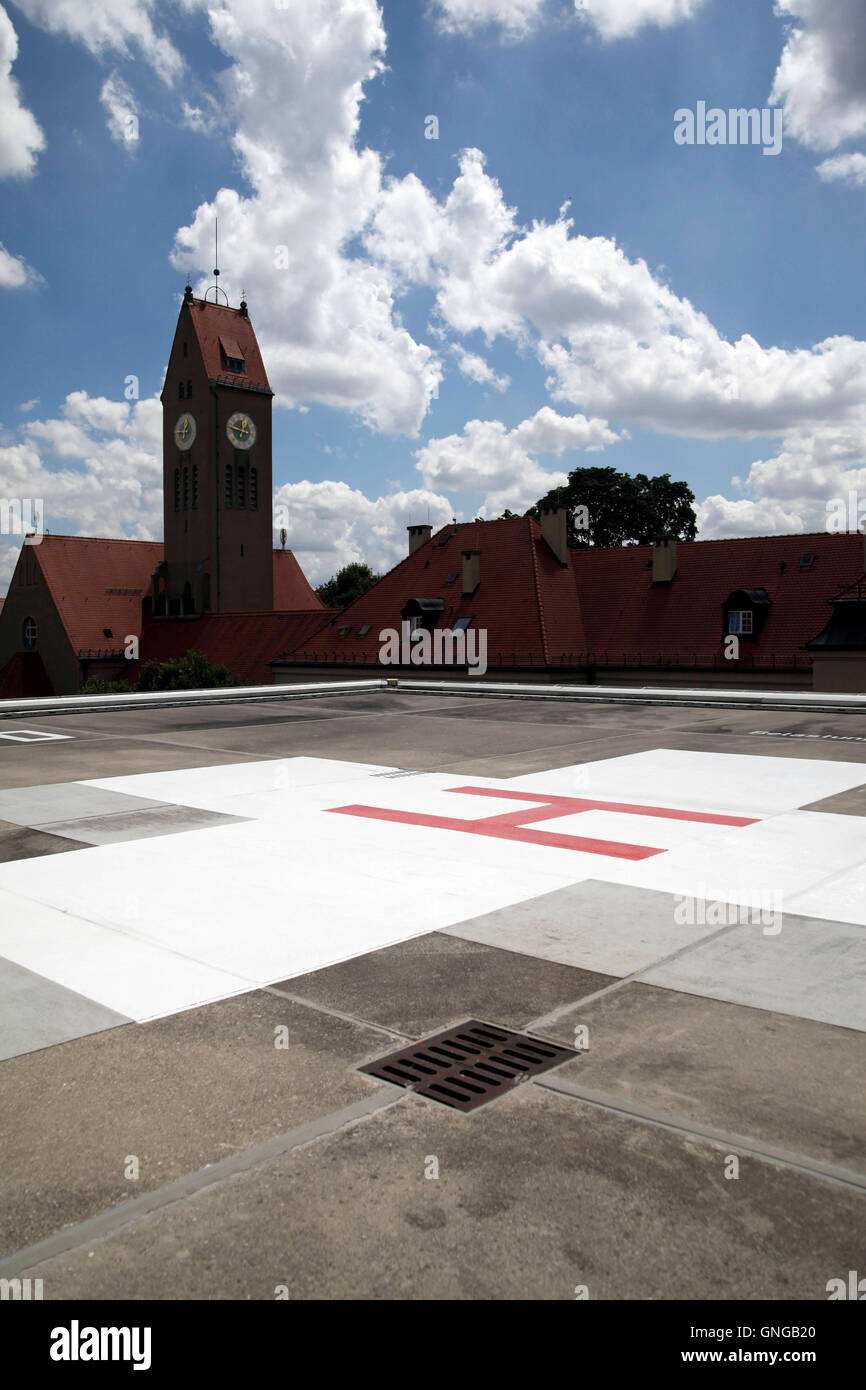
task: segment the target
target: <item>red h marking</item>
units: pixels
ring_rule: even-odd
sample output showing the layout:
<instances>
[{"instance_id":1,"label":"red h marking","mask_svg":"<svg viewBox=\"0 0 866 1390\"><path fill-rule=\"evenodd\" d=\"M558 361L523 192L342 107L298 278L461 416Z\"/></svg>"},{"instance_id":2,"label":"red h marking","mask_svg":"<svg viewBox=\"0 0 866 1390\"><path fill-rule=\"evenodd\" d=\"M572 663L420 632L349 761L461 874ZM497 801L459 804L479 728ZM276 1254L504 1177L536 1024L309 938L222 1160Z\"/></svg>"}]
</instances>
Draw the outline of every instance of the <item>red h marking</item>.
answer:
<instances>
[{"instance_id":1,"label":"red h marking","mask_svg":"<svg viewBox=\"0 0 866 1390\"><path fill-rule=\"evenodd\" d=\"M641 860L666 851L662 849L525 828L528 823L552 819L590 810L600 810L658 818L728 826L744 826L756 823L755 819L598 800L469 786L447 789L457 793L539 803L539 809L534 811L524 806L520 809L480 819L470 820L359 805L352 805L328 809L336 813L405 824L424 826L633 860Z\"/></svg>"}]
</instances>

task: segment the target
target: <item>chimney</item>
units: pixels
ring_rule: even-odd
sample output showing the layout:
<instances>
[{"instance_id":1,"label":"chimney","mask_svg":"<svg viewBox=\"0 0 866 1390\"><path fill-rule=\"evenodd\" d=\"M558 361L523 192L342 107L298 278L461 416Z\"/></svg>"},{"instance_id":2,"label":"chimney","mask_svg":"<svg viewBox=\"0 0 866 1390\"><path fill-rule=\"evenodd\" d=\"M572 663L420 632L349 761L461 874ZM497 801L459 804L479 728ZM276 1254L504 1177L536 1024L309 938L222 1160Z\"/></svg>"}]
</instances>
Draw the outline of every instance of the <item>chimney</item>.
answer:
<instances>
[{"instance_id":1,"label":"chimney","mask_svg":"<svg viewBox=\"0 0 866 1390\"><path fill-rule=\"evenodd\" d=\"M540 521L542 536L562 566L568 566L567 523L567 509L560 507L549 509L542 509L540 516Z\"/></svg>"},{"instance_id":2,"label":"chimney","mask_svg":"<svg viewBox=\"0 0 866 1390\"><path fill-rule=\"evenodd\" d=\"M409 556L413 555L416 551L429 540L432 534L432 525L428 524L421 525L411 525L407 527L409 538Z\"/></svg>"},{"instance_id":3,"label":"chimney","mask_svg":"<svg viewBox=\"0 0 866 1390\"><path fill-rule=\"evenodd\" d=\"M652 585L671 585L677 573L677 543L675 539L663 539L652 543Z\"/></svg>"},{"instance_id":4,"label":"chimney","mask_svg":"<svg viewBox=\"0 0 866 1390\"><path fill-rule=\"evenodd\" d=\"M470 597L477 588L480 581L480 558L481 550L462 550L462 597Z\"/></svg>"}]
</instances>

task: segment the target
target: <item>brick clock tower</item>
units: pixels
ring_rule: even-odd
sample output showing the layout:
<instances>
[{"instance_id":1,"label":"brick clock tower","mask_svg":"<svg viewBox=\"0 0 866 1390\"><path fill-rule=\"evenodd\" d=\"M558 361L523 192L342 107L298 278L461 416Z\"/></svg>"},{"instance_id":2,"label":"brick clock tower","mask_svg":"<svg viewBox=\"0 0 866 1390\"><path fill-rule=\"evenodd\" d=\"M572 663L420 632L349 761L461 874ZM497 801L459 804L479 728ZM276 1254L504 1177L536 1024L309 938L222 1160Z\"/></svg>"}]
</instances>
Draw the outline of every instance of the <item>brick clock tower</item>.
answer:
<instances>
[{"instance_id":1,"label":"brick clock tower","mask_svg":"<svg viewBox=\"0 0 866 1390\"><path fill-rule=\"evenodd\" d=\"M237 309L206 299L195 299L188 284L177 325L161 399L163 407L164 561L154 578L153 615L191 615L205 612L272 611L274 604L272 511L272 394L245 301Z\"/></svg>"}]
</instances>

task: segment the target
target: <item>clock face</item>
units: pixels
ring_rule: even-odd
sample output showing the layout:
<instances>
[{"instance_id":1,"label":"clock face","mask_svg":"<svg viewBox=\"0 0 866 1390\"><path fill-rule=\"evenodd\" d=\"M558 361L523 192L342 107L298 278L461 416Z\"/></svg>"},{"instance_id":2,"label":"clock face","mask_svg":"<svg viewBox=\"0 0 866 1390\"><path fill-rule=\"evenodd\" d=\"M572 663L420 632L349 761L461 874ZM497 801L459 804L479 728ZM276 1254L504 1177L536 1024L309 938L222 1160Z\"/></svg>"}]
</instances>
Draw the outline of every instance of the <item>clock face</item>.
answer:
<instances>
[{"instance_id":1,"label":"clock face","mask_svg":"<svg viewBox=\"0 0 866 1390\"><path fill-rule=\"evenodd\" d=\"M186 451L191 447L196 437L196 424L192 414L184 413L179 417L174 430L174 439L179 450Z\"/></svg>"},{"instance_id":2,"label":"clock face","mask_svg":"<svg viewBox=\"0 0 866 1390\"><path fill-rule=\"evenodd\" d=\"M252 447L256 439L256 428L249 416L242 412L234 412L227 422L227 436L235 448L245 450Z\"/></svg>"}]
</instances>

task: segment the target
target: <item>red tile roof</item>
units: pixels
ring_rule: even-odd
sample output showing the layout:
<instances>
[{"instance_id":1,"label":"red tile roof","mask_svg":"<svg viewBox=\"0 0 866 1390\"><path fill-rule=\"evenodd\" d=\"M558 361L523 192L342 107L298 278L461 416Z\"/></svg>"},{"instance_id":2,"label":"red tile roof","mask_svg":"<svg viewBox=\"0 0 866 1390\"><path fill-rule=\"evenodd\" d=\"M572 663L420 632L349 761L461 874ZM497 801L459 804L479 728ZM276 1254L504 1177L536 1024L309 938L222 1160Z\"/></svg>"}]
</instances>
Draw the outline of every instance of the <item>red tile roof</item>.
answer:
<instances>
[{"instance_id":1,"label":"red tile roof","mask_svg":"<svg viewBox=\"0 0 866 1390\"><path fill-rule=\"evenodd\" d=\"M132 683L138 680L141 662L153 659L164 661L185 655L191 649L200 650L214 665L225 665L242 683L268 685L273 684L273 674L268 664L280 650L297 645L321 626L330 610L320 608L311 612L253 612L206 614L194 619L158 619L146 624L141 636L139 663L131 663L126 678Z\"/></svg>"},{"instance_id":2,"label":"red tile roof","mask_svg":"<svg viewBox=\"0 0 866 1390\"><path fill-rule=\"evenodd\" d=\"M826 625L830 611L828 601L843 585L853 582L864 569L864 543L861 535L822 533L739 538L678 543L676 576L670 587L652 587L651 546L578 549L572 552L572 564L591 649L597 653L608 652L611 662L625 654L651 659L661 653L706 656L718 651L722 643L722 604L735 589L766 589L771 603L764 627L754 640L741 644L757 658L789 659ZM810 553L815 558L810 568L800 568L801 557Z\"/></svg>"},{"instance_id":3,"label":"red tile roof","mask_svg":"<svg viewBox=\"0 0 866 1390\"><path fill-rule=\"evenodd\" d=\"M163 557L162 542L51 535L45 535L34 551L73 651L122 650L125 636L140 632L142 596L149 594L153 570ZM112 637L105 637L105 628L111 629Z\"/></svg>"},{"instance_id":4,"label":"red tile roof","mask_svg":"<svg viewBox=\"0 0 866 1390\"><path fill-rule=\"evenodd\" d=\"M474 615L473 627L488 629L488 665L570 665L591 655L615 663L626 657L654 660L659 652L691 661L694 654L711 661L722 650L722 604L736 588L766 588L772 603L762 632L742 647L760 659L790 661L802 645L826 625L829 598L863 572L863 536L830 534L754 537L678 544L678 573L669 588L652 586L651 546L571 549L565 568L558 563L533 518L445 526L340 614L286 655L296 662L377 663L382 628L399 628L403 605L411 598L444 599L445 609L436 626L447 627L459 616ZM471 598L461 597L462 550L480 550L480 583ZM800 557L810 552L815 558L809 569L800 569Z\"/></svg>"},{"instance_id":5,"label":"red tile roof","mask_svg":"<svg viewBox=\"0 0 866 1390\"><path fill-rule=\"evenodd\" d=\"M122 650L126 634L140 634L142 598L150 593L152 572L163 558L163 542L45 535L40 545L33 548L72 648L77 652ZM319 614L319 625L328 611L310 587L292 551L274 551L274 579L275 603L282 610ZM309 621L298 630L300 638L310 627ZM105 629L110 629L112 636L106 638Z\"/></svg>"},{"instance_id":6,"label":"red tile roof","mask_svg":"<svg viewBox=\"0 0 866 1390\"><path fill-rule=\"evenodd\" d=\"M254 330L250 321L240 310L193 298L189 309L190 317L209 379L242 388L271 392L264 364ZM221 336L224 342L235 344L244 362L244 374L228 373L220 344Z\"/></svg>"},{"instance_id":7,"label":"red tile roof","mask_svg":"<svg viewBox=\"0 0 866 1390\"><path fill-rule=\"evenodd\" d=\"M281 611L296 610L325 610L325 606L310 585L292 550L275 550L273 554L274 608Z\"/></svg>"},{"instance_id":8,"label":"red tile roof","mask_svg":"<svg viewBox=\"0 0 866 1390\"><path fill-rule=\"evenodd\" d=\"M474 615L473 629L487 628L489 653L503 654L503 664L535 664L558 663L561 653L584 650L586 639L570 567L562 567L542 537L539 525L531 518L446 525L308 641L305 651L323 653L332 661L342 653L349 662L376 663L380 646L379 632L386 628L399 629L403 606L411 598L442 598L446 607L436 626L449 627L458 617ZM473 596L462 597L462 554L463 550L480 550L480 582ZM298 660L305 654L299 650L293 653ZM344 637L339 634L343 627L350 628ZM362 637L360 627L370 629Z\"/></svg>"}]
</instances>

